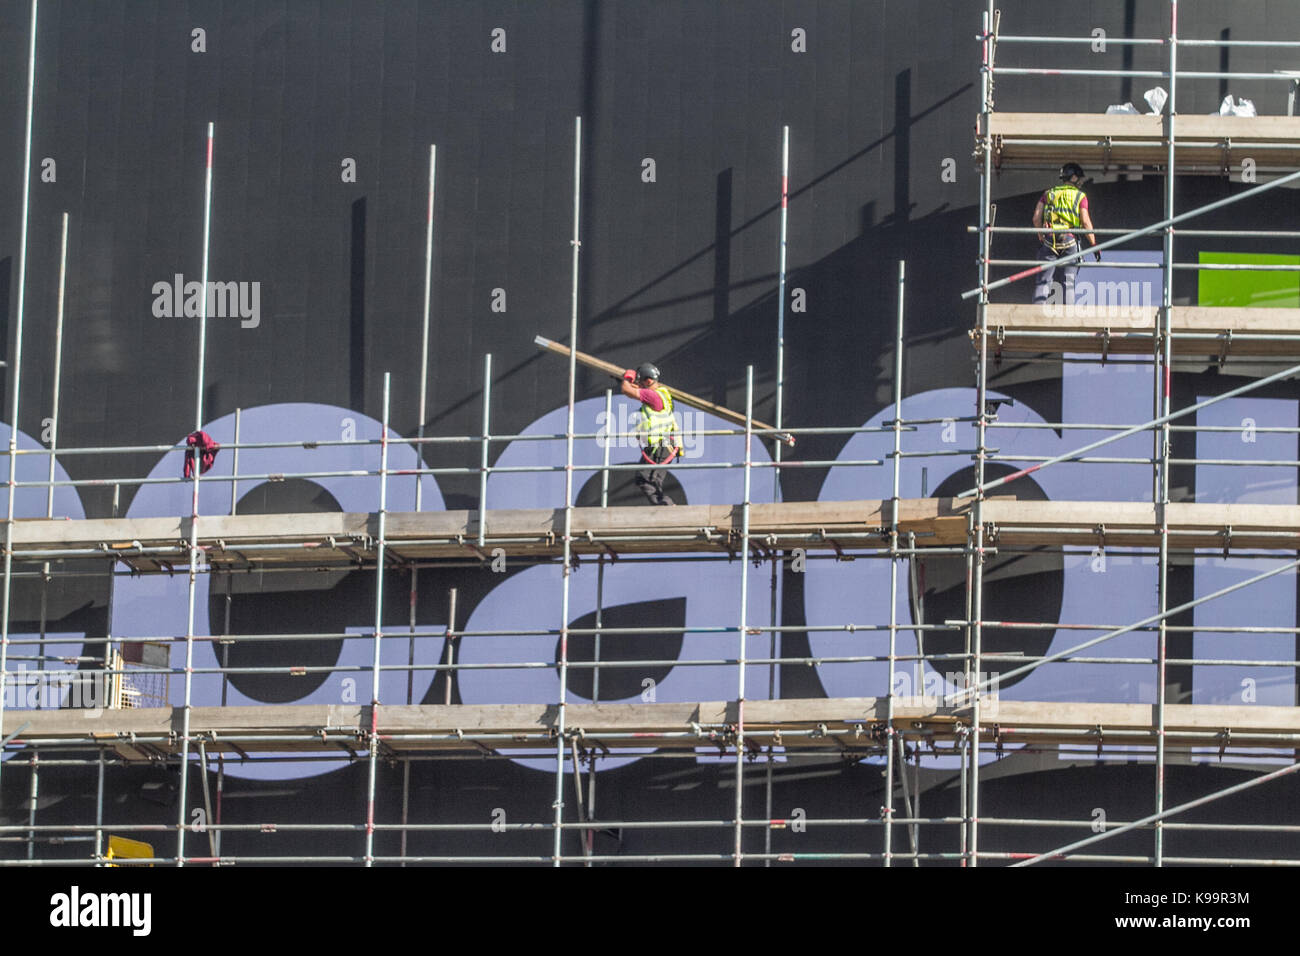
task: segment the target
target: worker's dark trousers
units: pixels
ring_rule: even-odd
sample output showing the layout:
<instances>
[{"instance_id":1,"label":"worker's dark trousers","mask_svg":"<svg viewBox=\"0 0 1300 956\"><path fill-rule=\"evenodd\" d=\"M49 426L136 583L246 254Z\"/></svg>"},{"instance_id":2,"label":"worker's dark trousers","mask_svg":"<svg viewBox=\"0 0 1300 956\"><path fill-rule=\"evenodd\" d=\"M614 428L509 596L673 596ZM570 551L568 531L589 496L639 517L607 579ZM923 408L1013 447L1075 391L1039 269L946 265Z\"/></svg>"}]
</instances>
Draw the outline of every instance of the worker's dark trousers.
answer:
<instances>
[{"instance_id":1,"label":"worker's dark trousers","mask_svg":"<svg viewBox=\"0 0 1300 956\"><path fill-rule=\"evenodd\" d=\"M635 482L653 505L673 505L676 503L664 493L663 485L667 475L667 469L649 469L635 472ZM669 460L673 457L671 450L663 447L646 451L644 455L651 458L657 463Z\"/></svg>"},{"instance_id":2,"label":"worker's dark trousers","mask_svg":"<svg viewBox=\"0 0 1300 956\"><path fill-rule=\"evenodd\" d=\"M1059 288L1056 295L1052 296L1052 301L1055 305L1062 306L1073 304L1075 279L1079 268L1077 264L1060 266L1063 282L1063 296ZM1033 299L1033 304L1044 304L1048 303L1053 284L1053 278L1057 267L1048 267L1038 274ZM1036 258L1040 261L1052 261L1066 255L1079 252L1077 244L1056 252L1048 246L1040 245Z\"/></svg>"}]
</instances>

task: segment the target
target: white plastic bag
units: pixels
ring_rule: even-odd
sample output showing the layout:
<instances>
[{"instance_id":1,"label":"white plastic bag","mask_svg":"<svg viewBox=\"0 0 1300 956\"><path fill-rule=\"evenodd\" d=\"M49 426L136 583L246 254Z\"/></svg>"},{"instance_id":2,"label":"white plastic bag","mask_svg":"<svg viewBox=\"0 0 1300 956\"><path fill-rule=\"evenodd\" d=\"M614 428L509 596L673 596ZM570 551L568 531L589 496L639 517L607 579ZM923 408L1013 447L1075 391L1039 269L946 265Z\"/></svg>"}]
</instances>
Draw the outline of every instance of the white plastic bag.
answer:
<instances>
[{"instance_id":1,"label":"white plastic bag","mask_svg":"<svg viewBox=\"0 0 1300 956\"><path fill-rule=\"evenodd\" d=\"M1109 105L1105 111L1107 115L1116 114L1132 114L1136 115L1139 112L1133 104L1130 102L1120 105Z\"/></svg>"},{"instance_id":2,"label":"white plastic bag","mask_svg":"<svg viewBox=\"0 0 1300 956\"><path fill-rule=\"evenodd\" d=\"M1233 95L1227 94L1221 104L1217 115L1228 115L1252 117L1257 116L1253 101L1244 98L1238 99L1234 105Z\"/></svg>"},{"instance_id":3,"label":"white plastic bag","mask_svg":"<svg viewBox=\"0 0 1300 956\"><path fill-rule=\"evenodd\" d=\"M1162 113L1168 98L1167 92L1161 87L1158 86L1144 92L1144 98L1149 107L1152 114L1158 114Z\"/></svg>"}]
</instances>

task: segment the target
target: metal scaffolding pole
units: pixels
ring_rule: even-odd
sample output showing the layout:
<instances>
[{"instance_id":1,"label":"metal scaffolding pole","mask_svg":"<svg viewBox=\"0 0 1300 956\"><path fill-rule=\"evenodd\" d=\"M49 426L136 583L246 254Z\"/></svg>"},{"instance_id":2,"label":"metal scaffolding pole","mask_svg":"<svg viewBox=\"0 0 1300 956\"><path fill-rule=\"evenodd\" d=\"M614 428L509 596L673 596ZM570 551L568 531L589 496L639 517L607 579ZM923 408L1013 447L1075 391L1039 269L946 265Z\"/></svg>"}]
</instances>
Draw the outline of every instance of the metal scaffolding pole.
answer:
<instances>
[{"instance_id":1,"label":"metal scaffolding pole","mask_svg":"<svg viewBox=\"0 0 1300 956\"><path fill-rule=\"evenodd\" d=\"M492 354L486 353L484 359L484 374L482 424L482 434L480 448L478 517L478 547L481 553L485 545L485 538L487 527L486 493L489 470L489 456L491 377Z\"/></svg>"},{"instance_id":2,"label":"metal scaffolding pole","mask_svg":"<svg viewBox=\"0 0 1300 956\"><path fill-rule=\"evenodd\" d=\"M737 713L736 736L734 839L733 865L740 868L743 858L743 800L745 744L744 727L746 661L748 583L748 567L750 556L750 520L753 404L753 365L746 369L746 422L744 488L742 507L742 526L740 556L740 597Z\"/></svg>"},{"instance_id":3,"label":"metal scaffolding pole","mask_svg":"<svg viewBox=\"0 0 1300 956\"><path fill-rule=\"evenodd\" d=\"M409 812L410 777L411 762L409 758L402 760L403 766L403 773L399 857L401 858L400 867L406 867L408 836Z\"/></svg>"},{"instance_id":4,"label":"metal scaffolding pole","mask_svg":"<svg viewBox=\"0 0 1300 956\"><path fill-rule=\"evenodd\" d=\"M603 552L597 556L597 578L593 643L592 702L599 703L601 646L603 622L604 582L605 578L606 556ZM586 814L588 821L594 822L596 811L596 786L598 774L596 770L597 751L594 747L590 752L589 765ZM610 440L607 434L603 443L602 456L603 466L601 474L600 508L608 508L610 449ZM583 839L588 868L592 865L589 858L594 848L595 826L584 832ZM612 389L605 389L605 428L611 431L612 413Z\"/></svg>"},{"instance_id":5,"label":"metal scaffolding pole","mask_svg":"<svg viewBox=\"0 0 1300 956\"><path fill-rule=\"evenodd\" d=\"M886 705L885 747L886 751L885 803L882 809L884 820L884 867L891 867L894 804L893 800L895 763L893 740L894 734L895 696L893 690L893 678L896 659L898 624L897 608L899 515L900 499L902 385L904 323L905 261L901 259L898 263L898 292L894 372L894 434L891 512L889 537L891 550L890 569L890 608L888 662L885 693Z\"/></svg>"},{"instance_id":6,"label":"metal scaffolding pole","mask_svg":"<svg viewBox=\"0 0 1300 956\"><path fill-rule=\"evenodd\" d=\"M784 125L782 136L781 209L780 218L778 284L778 311L774 429L780 431L783 426L784 348L785 340L785 305L786 295L789 177L789 125ZM778 469L773 476L773 501L778 500L780 486ZM774 440L774 461L780 462L783 442Z\"/></svg>"},{"instance_id":7,"label":"metal scaffolding pole","mask_svg":"<svg viewBox=\"0 0 1300 956\"><path fill-rule=\"evenodd\" d=\"M13 374L11 408L12 421L8 444L8 485L4 556L2 612L0 616L0 727L4 719L7 677L7 660L12 592L12 553L15 510L17 437L19 433L19 405L25 298L25 288L30 200L30 181L38 0L32 0L28 56L28 65L22 210L21 218L15 341L12 366ZM0 774L3 774L4 761L0 761Z\"/></svg>"},{"instance_id":8,"label":"metal scaffolding pole","mask_svg":"<svg viewBox=\"0 0 1300 956\"><path fill-rule=\"evenodd\" d=\"M416 452L418 468L424 466L424 435L427 413L427 392L432 284L433 230L436 172L436 144L430 144L423 304L422 315L422 335ZM409 625L411 634L408 645L408 662L411 668L407 674L407 704L413 704L413 689L415 654L415 637L418 600L418 567L413 565L409 568ZM402 825L399 854L405 859L407 853L407 825L409 812L410 760L403 762L402 803ZM415 481L415 511L421 512L423 480L418 474ZM445 676L446 690L449 697L452 675L450 669Z\"/></svg>"},{"instance_id":9,"label":"metal scaffolding pole","mask_svg":"<svg viewBox=\"0 0 1300 956\"><path fill-rule=\"evenodd\" d=\"M605 569L605 555L602 553L597 556L597 581L593 644L593 657L596 662L600 662L603 621L603 600ZM610 439L606 436L602 448L603 464L601 474L600 507L603 509L608 507L610 449ZM607 430L612 420L612 389L606 389L604 411ZM595 667L592 674L593 686L592 702L599 702L599 689L600 667ZM594 800L589 794L588 805L589 816L593 812ZM594 787L595 773L591 775Z\"/></svg>"},{"instance_id":10,"label":"metal scaffolding pole","mask_svg":"<svg viewBox=\"0 0 1300 956\"><path fill-rule=\"evenodd\" d=\"M1159 483L1154 501L1160 520L1158 568L1158 609L1161 615L1158 638L1156 692L1157 751L1155 773L1155 814L1157 819L1154 837L1155 866L1163 867L1163 829L1160 817L1164 804L1166 747L1165 736L1167 653L1169 542L1168 506L1169 502L1171 439L1169 416L1171 409L1172 359L1172 306L1174 250L1174 227L1166 226L1163 237L1162 297L1160 316L1162 323L1162 349L1159 360L1154 363L1160 415L1167 418L1159 433L1152 433L1158 443ZM1168 138L1164 196L1164 219L1174 219L1176 170L1177 72L1177 0L1170 0L1170 31L1168 41L1169 85L1167 124Z\"/></svg>"},{"instance_id":11,"label":"metal scaffolding pole","mask_svg":"<svg viewBox=\"0 0 1300 956\"><path fill-rule=\"evenodd\" d=\"M202 556L198 543L199 531L199 496L201 457L196 447L187 451L192 463L192 497L189 554L188 595L183 715L178 809L176 867L184 866L187 813L193 666L197 577ZM205 385L206 320L209 300L208 286L213 165L214 123L208 122L207 130L202 267L202 301L200 311L196 379L195 431L201 430L204 423L203 393Z\"/></svg>"},{"instance_id":12,"label":"metal scaffolding pole","mask_svg":"<svg viewBox=\"0 0 1300 956\"><path fill-rule=\"evenodd\" d=\"M58 430L61 378L61 366L65 307L67 248L69 219L68 212L62 214L55 339L55 349L49 441L48 479L50 486L47 492L46 517L53 518L53 506L56 454L58 443ZM48 575L48 565L45 570Z\"/></svg>"},{"instance_id":13,"label":"metal scaffolding pole","mask_svg":"<svg viewBox=\"0 0 1300 956\"><path fill-rule=\"evenodd\" d=\"M778 314L774 427L778 430L782 429L783 412L784 358L786 281L788 221L789 125L784 125L782 137L782 163L778 282ZM781 562L779 554L774 550L771 565L770 598L770 614L772 629L769 636L769 658L778 658L778 645L782 638L778 630L778 596ZM765 785L765 816L771 820L773 813L774 751L768 748ZM777 694L776 681L777 665L769 665L768 697L773 700ZM778 467L773 469L773 502L781 500L780 475L782 470ZM765 867L771 867L771 827L764 834ZM783 442L773 441L774 463L781 462Z\"/></svg>"},{"instance_id":14,"label":"metal scaffolding pole","mask_svg":"<svg viewBox=\"0 0 1300 956\"><path fill-rule=\"evenodd\" d=\"M214 827L214 821L209 780L209 769L205 743L201 738L198 742L200 773L204 806L204 823L202 829L207 831L210 852L212 856L214 866L219 865L216 839L217 831Z\"/></svg>"},{"instance_id":15,"label":"metal scaffolding pole","mask_svg":"<svg viewBox=\"0 0 1300 956\"><path fill-rule=\"evenodd\" d=\"M410 578L408 609L408 663L406 701L408 705L414 703L413 696L413 686L415 663L415 647L417 627L418 583L418 567L413 565L409 568ZM448 690L450 687L450 673L447 674Z\"/></svg>"},{"instance_id":16,"label":"metal scaffolding pole","mask_svg":"<svg viewBox=\"0 0 1300 956\"><path fill-rule=\"evenodd\" d=\"M981 122L983 137L983 169L981 179L981 215L980 285L977 309L980 337L977 361L975 482L978 489L983 487L987 454L987 320L989 260L992 256L992 237L986 230L992 225L995 213L991 206L991 144L987 135L993 104L994 69L1000 14L994 8L994 0L989 0L984 17ZM967 544L972 550L968 563L967 587L969 595L968 656L965 661L967 687L976 681L981 670L982 602L984 548L983 493L977 493L971 513ZM979 759L980 741L980 704L978 693L972 703L972 722L963 761L963 791L969 792L964 811L966 840L962 862L972 867L978 866Z\"/></svg>"},{"instance_id":17,"label":"metal scaffolding pole","mask_svg":"<svg viewBox=\"0 0 1300 956\"><path fill-rule=\"evenodd\" d=\"M53 518L54 477L55 472L60 389L61 360L66 280L66 262L68 223L68 213L62 214L55 340L55 353L50 426L46 518ZM39 636L37 670L45 671L48 606L48 590L51 579L49 561L42 565L39 620ZM29 822L34 826L36 822L39 768L39 748L33 746L31 761L31 784ZM32 860L34 853L34 833L27 844L27 857ZM4 687L0 681L0 691Z\"/></svg>"},{"instance_id":18,"label":"metal scaffolding pole","mask_svg":"<svg viewBox=\"0 0 1300 956\"><path fill-rule=\"evenodd\" d=\"M101 859L103 846L103 811L105 774L104 751L101 747L96 751L98 770L97 774L95 820L94 845L93 857L97 861Z\"/></svg>"},{"instance_id":19,"label":"metal scaffolding pole","mask_svg":"<svg viewBox=\"0 0 1300 956\"><path fill-rule=\"evenodd\" d=\"M560 686L557 722L554 813L553 866L561 867L564 804L565 748L568 666L568 647L572 562L573 480L576 378L576 352L578 343L580 223L582 120L580 115L575 120L573 190L573 222L571 282L571 302L566 440L561 624L559 666Z\"/></svg>"},{"instance_id":20,"label":"metal scaffolding pole","mask_svg":"<svg viewBox=\"0 0 1300 956\"><path fill-rule=\"evenodd\" d=\"M39 765L40 761L39 748L33 747L29 756L30 775L29 796L29 813L28 817L29 825L26 850L28 860L33 860L36 835L36 815L39 792Z\"/></svg>"},{"instance_id":21,"label":"metal scaffolding pole","mask_svg":"<svg viewBox=\"0 0 1300 956\"><path fill-rule=\"evenodd\" d=\"M422 466L424 432L426 421L426 413L432 283L433 234L433 219L435 192L436 145L430 144L424 285L422 320L422 337L418 410L416 455ZM415 491L415 509L418 513L422 509L422 481L417 477Z\"/></svg>"},{"instance_id":22,"label":"metal scaffolding pole","mask_svg":"<svg viewBox=\"0 0 1300 956\"><path fill-rule=\"evenodd\" d=\"M46 499L46 519L53 518L53 504L60 397L61 367L66 279L68 216L66 212L62 214L55 340L55 351L52 394L52 404L49 431L48 484ZM38 669L45 670L45 640L47 628L48 588L50 581L50 562L43 563L41 578L40 637Z\"/></svg>"},{"instance_id":23,"label":"metal scaffolding pole","mask_svg":"<svg viewBox=\"0 0 1300 956\"><path fill-rule=\"evenodd\" d=\"M383 634L382 622L387 521L387 492L390 414L391 373L385 371L383 383L378 524L377 529L375 573L376 589L374 621L374 642L370 714L369 759L366 807L366 831L364 864L368 869L374 862L373 846L378 755L382 745L378 733L378 717L381 701L381 649Z\"/></svg>"},{"instance_id":24,"label":"metal scaffolding pole","mask_svg":"<svg viewBox=\"0 0 1300 956\"><path fill-rule=\"evenodd\" d=\"M220 642L222 655L221 696L221 706L227 706L229 678L229 652L233 640L231 636L231 625L233 598L232 588L233 584L232 576L228 573L225 577L224 625L222 630L223 638ZM237 407L235 413L230 504L230 515L236 515L238 507L238 483L242 409ZM225 754L219 751L217 755L217 773L215 819L217 826L213 856L220 857L222 831L219 826L222 819L225 776L224 769Z\"/></svg>"},{"instance_id":25,"label":"metal scaffolding pole","mask_svg":"<svg viewBox=\"0 0 1300 956\"><path fill-rule=\"evenodd\" d=\"M449 588L448 597L448 620L444 638L447 645L447 670L444 685L444 706L450 706L452 702L452 686L455 673L455 653L456 643L459 636L456 630L458 588Z\"/></svg>"}]
</instances>

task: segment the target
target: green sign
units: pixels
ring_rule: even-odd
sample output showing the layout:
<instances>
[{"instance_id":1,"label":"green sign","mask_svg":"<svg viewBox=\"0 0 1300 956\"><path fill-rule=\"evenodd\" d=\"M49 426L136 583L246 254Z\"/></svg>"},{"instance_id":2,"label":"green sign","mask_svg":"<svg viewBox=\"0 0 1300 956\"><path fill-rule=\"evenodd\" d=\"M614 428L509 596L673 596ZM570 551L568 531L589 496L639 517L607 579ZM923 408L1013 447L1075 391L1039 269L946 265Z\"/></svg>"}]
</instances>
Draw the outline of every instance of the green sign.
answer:
<instances>
[{"instance_id":1,"label":"green sign","mask_svg":"<svg viewBox=\"0 0 1300 956\"><path fill-rule=\"evenodd\" d=\"M1202 306L1225 307L1263 307L1267 308L1300 307L1300 271L1200 270L1198 274L1198 304ZM1300 256L1292 255L1247 253L1201 252L1198 260L1203 264L1300 265Z\"/></svg>"}]
</instances>

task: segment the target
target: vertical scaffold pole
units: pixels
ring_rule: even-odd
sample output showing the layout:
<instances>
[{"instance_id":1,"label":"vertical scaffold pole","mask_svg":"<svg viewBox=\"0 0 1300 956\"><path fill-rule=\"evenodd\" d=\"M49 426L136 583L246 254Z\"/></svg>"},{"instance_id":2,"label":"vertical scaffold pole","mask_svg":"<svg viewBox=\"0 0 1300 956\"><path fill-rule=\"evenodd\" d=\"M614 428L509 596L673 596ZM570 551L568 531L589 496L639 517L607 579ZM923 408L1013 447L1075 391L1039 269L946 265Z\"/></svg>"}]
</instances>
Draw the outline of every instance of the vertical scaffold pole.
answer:
<instances>
[{"instance_id":1,"label":"vertical scaffold pole","mask_svg":"<svg viewBox=\"0 0 1300 956\"><path fill-rule=\"evenodd\" d=\"M983 164L980 187L980 274L981 290L977 307L979 345L977 363L976 408L977 449L975 467L977 485L983 485L986 461L987 329L988 282L992 240L990 215L992 166L989 127L992 108L994 57L993 33L995 22L994 0L990 0L983 18L983 53L981 119L981 135ZM981 668L983 562L983 523L982 516L984 496L982 492L976 496L972 512L972 524L966 546L973 549L969 563L970 616L968 626L970 656L966 658L966 686L971 687ZM967 827L966 853L963 862L971 866L978 866L979 753L981 708L978 691L973 700L969 743L964 764L968 776Z\"/></svg>"},{"instance_id":2,"label":"vertical scaffold pole","mask_svg":"<svg viewBox=\"0 0 1300 956\"><path fill-rule=\"evenodd\" d=\"M603 463L601 478L600 507L608 508L610 450L610 434L618 430L613 427L612 406L612 389L605 389L605 423L606 437L602 451ZM604 553L598 555L596 600L593 648L593 659L598 665L601 658L601 629L603 625L603 604L605 569ZM596 809L597 753L592 749L587 780L587 821L594 821ZM592 703L598 703L600 690L600 667L596 665L593 669ZM595 827L586 830L584 835L586 854L588 858L594 846ZM592 867L592 862L588 859L585 866Z\"/></svg>"},{"instance_id":3,"label":"vertical scaffold pole","mask_svg":"<svg viewBox=\"0 0 1300 956\"><path fill-rule=\"evenodd\" d=\"M58 430L61 382L61 366L66 293L66 276L69 217L65 211L62 216L55 338L55 347L48 463L47 518L53 518L55 462L58 440Z\"/></svg>"},{"instance_id":4,"label":"vertical scaffold pole","mask_svg":"<svg viewBox=\"0 0 1300 956\"><path fill-rule=\"evenodd\" d=\"M192 460L192 499L189 556L188 598L181 747L176 867L184 866L190 753L190 730L192 703L193 653L195 630L195 609L198 567L201 556L198 540L201 457L195 448ZM202 296L198 342L196 386L195 431L201 430L204 422L203 394L205 385L206 322L209 298L208 289L214 133L214 124L209 121L207 129L202 276L201 282Z\"/></svg>"},{"instance_id":5,"label":"vertical scaffold pole","mask_svg":"<svg viewBox=\"0 0 1300 956\"><path fill-rule=\"evenodd\" d=\"M209 851L212 857L212 866L219 866L219 861L216 842L217 829L211 825L214 821L209 778L208 760L205 741L201 737L198 743L200 775L201 780L205 819L210 824L207 828L208 832Z\"/></svg>"},{"instance_id":6,"label":"vertical scaffold pole","mask_svg":"<svg viewBox=\"0 0 1300 956\"><path fill-rule=\"evenodd\" d=\"M895 760L893 743L895 698L893 692L893 677L896 653L898 618L897 612L899 511L900 502L902 369L903 365L905 262L901 259L898 263L898 292L894 376L893 452L892 497L890 528L890 618L886 699L886 718L885 737L886 759L885 802L882 812L884 817L884 867L892 867L893 801ZM901 772L906 772L905 763Z\"/></svg>"},{"instance_id":7,"label":"vertical scaffold pole","mask_svg":"<svg viewBox=\"0 0 1300 956\"><path fill-rule=\"evenodd\" d=\"M606 389L604 410L606 435L602 452L603 462L601 477L600 507L608 508L610 448L610 435L616 431L612 422L612 389ZM593 656L595 661L599 663L601 648L601 634L600 630L603 626L603 595L605 570L604 553L598 555L595 621L594 626L596 631L593 642ZM597 665L593 670L593 691L592 702L596 703L599 699L600 669ZM595 775L591 773L593 781Z\"/></svg>"},{"instance_id":8,"label":"vertical scaffold pole","mask_svg":"<svg viewBox=\"0 0 1300 956\"><path fill-rule=\"evenodd\" d=\"M400 867L405 868L407 864L406 860L408 843L409 805L410 783L410 761L409 757L402 760L403 768L402 799L401 808L401 825L399 854L401 858Z\"/></svg>"},{"instance_id":9,"label":"vertical scaffold pole","mask_svg":"<svg viewBox=\"0 0 1300 956\"><path fill-rule=\"evenodd\" d=\"M430 145L424 284L420 383L417 430L417 468L423 468L427 391L432 281L433 233L433 218L435 191L436 145ZM415 509L418 513L422 509L422 475L417 475L415 494Z\"/></svg>"},{"instance_id":10,"label":"vertical scaffold pole","mask_svg":"<svg viewBox=\"0 0 1300 956\"><path fill-rule=\"evenodd\" d=\"M783 127L778 284L778 315L775 402L775 428L782 428L784 371L784 338L787 261L789 152L789 125ZM780 645L778 592L782 563L779 555L774 552L771 566L770 606L769 659L778 659ZM773 749L768 747L765 788L765 816L770 821L773 816ZM764 867L770 867L772 830L770 826L764 831ZM776 682L777 664L769 664L769 678L768 697L773 700L777 695ZM773 468L773 503L780 500L780 467ZM783 442L774 441L774 462L781 462Z\"/></svg>"},{"instance_id":11,"label":"vertical scaffold pole","mask_svg":"<svg viewBox=\"0 0 1300 956\"><path fill-rule=\"evenodd\" d=\"M19 432L19 407L28 229L30 201L30 179L38 0L32 0L30 25L22 211L21 218L15 341L12 366L12 421L8 444L8 483L3 580L3 613L0 617L0 728L3 724L6 696L3 692L7 682L7 660L12 592L12 552L15 509L17 436ZM0 775L3 771L4 761L0 761Z\"/></svg>"},{"instance_id":12,"label":"vertical scaffold pole","mask_svg":"<svg viewBox=\"0 0 1300 956\"><path fill-rule=\"evenodd\" d=\"M32 746L29 758L30 773L29 794L29 816L26 851L27 860L34 860L34 854L36 835L35 827L36 823L36 812L39 794L39 748Z\"/></svg>"},{"instance_id":13,"label":"vertical scaffold pole","mask_svg":"<svg viewBox=\"0 0 1300 956\"><path fill-rule=\"evenodd\" d=\"M427 393L432 285L433 225L436 173L436 144L430 144L426 237L420 376L417 425L415 509L419 513L422 509L423 476L418 470L425 467L424 446L423 441L427 410ZM410 636L408 649L407 704L412 704L415 637L418 597L418 567L411 566L410 571ZM410 761L404 762L403 781L403 822L405 825L410 773ZM401 855L405 857L407 838L405 826L401 835ZM450 672L445 678L450 681Z\"/></svg>"},{"instance_id":14,"label":"vertical scaffold pole","mask_svg":"<svg viewBox=\"0 0 1300 956\"><path fill-rule=\"evenodd\" d=\"M455 671L455 653L457 638L456 628L458 588L449 588L448 597L448 621L445 632L445 641L447 645L447 672L444 687L444 705L450 706L452 702L452 678Z\"/></svg>"},{"instance_id":15,"label":"vertical scaffold pole","mask_svg":"<svg viewBox=\"0 0 1300 956\"><path fill-rule=\"evenodd\" d=\"M103 747L97 749L97 773L96 796L94 851L94 861L100 861L103 847L102 843L103 839L103 807L105 768Z\"/></svg>"},{"instance_id":16,"label":"vertical scaffold pole","mask_svg":"<svg viewBox=\"0 0 1300 956\"><path fill-rule=\"evenodd\" d=\"M746 406L744 484L744 494L742 506L742 522L739 635L738 679L736 742L734 837L733 865L740 868L743 858L743 786L745 749L744 728L744 708L745 702L748 623L747 619L752 463L753 401L753 365L746 369Z\"/></svg>"},{"instance_id":17,"label":"vertical scaffold pole","mask_svg":"<svg viewBox=\"0 0 1300 956\"><path fill-rule=\"evenodd\" d=\"M224 708L227 704L229 680L229 651L232 640L230 636L233 605L232 574L228 571L225 576L225 592L223 638L221 642L222 654L222 691L221 704ZM230 515L236 515L238 506L238 480L242 416L242 408L236 408L234 427L234 448L232 454L232 476L230 494ZM224 760L222 753L218 751L218 794L223 788ZM217 832L218 846L220 842L220 831Z\"/></svg>"},{"instance_id":18,"label":"vertical scaffold pole","mask_svg":"<svg viewBox=\"0 0 1300 956\"><path fill-rule=\"evenodd\" d=\"M229 654L232 640L230 636L233 600L231 572L226 572L225 577L224 624L221 645L222 656L221 671L222 690L221 701L223 708L227 704L229 681ZM237 407L235 411L234 432L234 446L232 454L232 476L230 492L230 515L237 515L238 501L238 481L242 416L242 408ZM220 857L223 830L219 828L222 821L224 786L224 752L217 750L217 770L215 820L216 825L214 856Z\"/></svg>"},{"instance_id":19,"label":"vertical scaffold pole","mask_svg":"<svg viewBox=\"0 0 1300 956\"><path fill-rule=\"evenodd\" d=\"M54 366L48 454L46 518L53 518L54 490L61 382L61 363L65 306L68 224L70 218L65 211L62 216L56 320ZM47 628L48 588L50 581L50 562L45 562L42 567L38 667L43 670L45 663L45 640Z\"/></svg>"},{"instance_id":20,"label":"vertical scaffold pole","mask_svg":"<svg viewBox=\"0 0 1300 956\"><path fill-rule=\"evenodd\" d=\"M789 159L789 125L783 127L780 229L779 246L778 311L775 404L775 429L782 428L784 371L784 335L787 268L788 204ZM780 469L776 467L773 471L773 501L777 500L780 488ZM774 440L774 458L778 463L781 459L782 441Z\"/></svg>"},{"instance_id":21,"label":"vertical scaffold pole","mask_svg":"<svg viewBox=\"0 0 1300 956\"><path fill-rule=\"evenodd\" d=\"M1158 570L1158 599L1160 618L1158 635L1156 695L1157 751L1155 789L1155 814L1164 810L1165 764L1165 722L1167 653L1168 561L1168 514L1170 478L1171 430L1167 420L1158 432L1160 477L1156 505L1160 522ZM1172 328L1171 324L1174 244L1173 226L1166 226L1163 238L1161 360L1156 363L1157 389L1160 399L1160 416L1167 416L1171 411L1172 359ZM1168 220L1174 217L1176 169L1177 25L1178 0L1170 0L1170 31L1168 44L1169 94L1168 99L1167 160L1164 200L1164 218ZM1157 819L1154 831L1154 866L1163 867L1164 819Z\"/></svg>"},{"instance_id":22,"label":"vertical scaffold pole","mask_svg":"<svg viewBox=\"0 0 1300 956\"><path fill-rule=\"evenodd\" d=\"M413 674L415 662L415 635L417 627L418 589L418 568L413 566L409 568L410 578L408 609L408 664L407 675L406 704L413 705ZM448 688L450 687L450 674L447 674Z\"/></svg>"},{"instance_id":23,"label":"vertical scaffold pole","mask_svg":"<svg viewBox=\"0 0 1300 956\"><path fill-rule=\"evenodd\" d=\"M487 501L486 497L488 474L490 423L490 407L492 354L487 352L484 359L484 376L479 485L478 520L478 546L480 553L485 546L487 516Z\"/></svg>"},{"instance_id":24,"label":"vertical scaffold pole","mask_svg":"<svg viewBox=\"0 0 1300 956\"><path fill-rule=\"evenodd\" d=\"M378 717L381 693L381 672L382 620L386 550L386 532L391 373L385 371L383 387L381 437L380 448L380 496L376 548L376 589L374 627L369 768L367 789L366 814L365 867L372 867L378 754L381 746L378 734Z\"/></svg>"},{"instance_id":25,"label":"vertical scaffold pole","mask_svg":"<svg viewBox=\"0 0 1300 956\"><path fill-rule=\"evenodd\" d=\"M564 489L564 510L562 592L559 665L560 683L557 729L553 842L553 866L561 866L564 803L565 749L570 599L572 566L573 470L575 424L576 360L578 326L579 292L580 218L582 119L579 115L575 120L573 190L573 217L570 340L566 429L566 459Z\"/></svg>"},{"instance_id":26,"label":"vertical scaffold pole","mask_svg":"<svg viewBox=\"0 0 1300 956\"><path fill-rule=\"evenodd\" d=\"M50 520L53 516L54 485L60 390L61 359L66 279L68 215L65 211L62 216L56 322L53 391L49 444L46 518ZM48 606L48 590L51 578L49 561L42 565L37 668L43 671L45 667ZM32 775L29 814L29 825L34 827L36 822L39 764L39 748L33 746L31 768ZM27 846L28 859L34 859L34 834L31 830Z\"/></svg>"}]
</instances>

